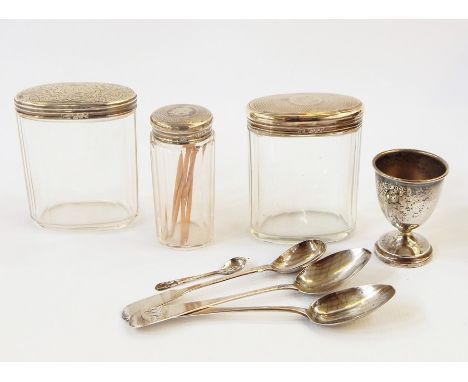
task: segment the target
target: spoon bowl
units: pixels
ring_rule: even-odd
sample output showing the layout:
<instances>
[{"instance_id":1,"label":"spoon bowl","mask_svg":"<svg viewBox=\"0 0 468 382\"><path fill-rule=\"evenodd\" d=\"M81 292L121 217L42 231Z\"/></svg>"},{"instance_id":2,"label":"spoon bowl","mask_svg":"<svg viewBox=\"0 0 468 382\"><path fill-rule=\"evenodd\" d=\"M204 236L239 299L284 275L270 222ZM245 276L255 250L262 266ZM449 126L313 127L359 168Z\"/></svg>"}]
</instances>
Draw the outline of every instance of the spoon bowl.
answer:
<instances>
[{"instance_id":1,"label":"spoon bowl","mask_svg":"<svg viewBox=\"0 0 468 382\"><path fill-rule=\"evenodd\" d=\"M340 251L328 256L317 261L311 264L301 271L296 278L294 285L298 291L308 294L321 293L331 291L344 281L351 277L359 271L366 265L370 258L371 252L364 248L357 248Z\"/></svg>"},{"instance_id":2,"label":"spoon bowl","mask_svg":"<svg viewBox=\"0 0 468 382\"><path fill-rule=\"evenodd\" d=\"M271 269L279 273L294 273L300 270L306 265L319 259L326 251L326 244L319 240L305 240L291 247L271 263Z\"/></svg>"},{"instance_id":3,"label":"spoon bowl","mask_svg":"<svg viewBox=\"0 0 468 382\"><path fill-rule=\"evenodd\" d=\"M325 325L332 325L343 324L359 318L372 312L390 300L395 295L395 289L389 285L364 285L366 286L355 287L346 289L329 294L315 301L306 311L307 317L316 324Z\"/></svg>"},{"instance_id":4,"label":"spoon bowl","mask_svg":"<svg viewBox=\"0 0 468 382\"><path fill-rule=\"evenodd\" d=\"M225 275L229 275L237 272L241 270L245 267L247 260L246 258L242 257L234 257L227 261L223 266L218 272L220 274Z\"/></svg>"}]
</instances>

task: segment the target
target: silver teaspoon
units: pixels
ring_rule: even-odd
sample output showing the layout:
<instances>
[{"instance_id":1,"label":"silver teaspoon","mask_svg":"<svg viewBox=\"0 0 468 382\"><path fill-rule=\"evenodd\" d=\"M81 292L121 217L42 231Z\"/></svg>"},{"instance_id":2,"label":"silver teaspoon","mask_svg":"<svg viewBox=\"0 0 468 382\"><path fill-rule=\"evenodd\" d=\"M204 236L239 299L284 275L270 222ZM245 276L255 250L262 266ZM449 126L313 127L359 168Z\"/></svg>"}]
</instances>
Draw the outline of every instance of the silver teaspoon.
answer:
<instances>
[{"instance_id":1,"label":"silver teaspoon","mask_svg":"<svg viewBox=\"0 0 468 382\"><path fill-rule=\"evenodd\" d=\"M324 325L334 325L343 324L362 317L379 308L391 299L395 293L395 289L389 285L364 285L366 286L353 287L328 294L318 299L307 308L279 306L239 307L210 307L190 314L185 316L201 316L211 314L230 312L265 311L279 311L296 313L306 317L315 324Z\"/></svg>"},{"instance_id":2,"label":"silver teaspoon","mask_svg":"<svg viewBox=\"0 0 468 382\"><path fill-rule=\"evenodd\" d=\"M371 254L369 250L362 248L358 248L337 252L309 265L298 274L293 284L282 284L233 295L208 300L192 302L181 304L159 305L131 316L128 321L130 326L135 327L140 327L159 322L201 310L208 307L256 295L273 291L291 289L307 294L314 294L323 293L334 289L340 284L355 274L365 266L369 260Z\"/></svg>"},{"instance_id":3,"label":"silver teaspoon","mask_svg":"<svg viewBox=\"0 0 468 382\"><path fill-rule=\"evenodd\" d=\"M158 283L155 287L156 290L160 291L164 290L187 283L201 279L217 275L230 275L235 273L243 269L247 263L247 259L243 257L234 257L229 260L224 264L222 268L214 271L198 275L186 277L174 280Z\"/></svg>"},{"instance_id":4,"label":"silver teaspoon","mask_svg":"<svg viewBox=\"0 0 468 382\"><path fill-rule=\"evenodd\" d=\"M128 321L135 314L155 307L173 301L187 293L215 284L230 280L239 277L255 273L267 271L272 271L280 273L294 273L305 267L306 265L319 259L324 253L326 249L325 243L319 240L306 240L292 246L270 264L257 267L232 275L219 278L184 288L169 290L160 293L135 302L126 306L122 313L122 318Z\"/></svg>"}]
</instances>

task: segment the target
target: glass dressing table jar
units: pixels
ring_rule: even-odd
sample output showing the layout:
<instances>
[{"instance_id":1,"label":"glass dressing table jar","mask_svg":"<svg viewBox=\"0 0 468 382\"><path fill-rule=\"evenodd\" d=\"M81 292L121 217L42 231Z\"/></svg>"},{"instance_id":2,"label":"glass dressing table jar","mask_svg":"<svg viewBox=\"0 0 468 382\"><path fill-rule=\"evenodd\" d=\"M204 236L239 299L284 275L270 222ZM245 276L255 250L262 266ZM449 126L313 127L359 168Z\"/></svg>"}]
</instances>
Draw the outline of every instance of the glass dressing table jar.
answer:
<instances>
[{"instance_id":1,"label":"glass dressing table jar","mask_svg":"<svg viewBox=\"0 0 468 382\"><path fill-rule=\"evenodd\" d=\"M361 102L355 98L338 94L316 93L297 93L275 95L255 99L248 104L247 112L250 146L250 185L251 233L258 238L268 241L289 243L310 239L320 239L326 241L336 241L346 238L354 228L356 219L356 203L360 149L360 134L363 111Z\"/></svg>"},{"instance_id":2,"label":"glass dressing table jar","mask_svg":"<svg viewBox=\"0 0 468 382\"><path fill-rule=\"evenodd\" d=\"M136 217L138 208L137 195L137 167L135 125L136 95L129 87L106 83L57 83L32 87L17 94L15 102L31 218L42 227L68 229L95 229L124 227Z\"/></svg>"},{"instance_id":3,"label":"glass dressing table jar","mask_svg":"<svg viewBox=\"0 0 468 382\"><path fill-rule=\"evenodd\" d=\"M213 117L209 110L202 106L191 104L175 104L162 107L154 111L150 118L152 128L151 137L151 150L155 213L157 237L162 244L176 248L190 248L203 246L209 243L213 238L214 216L214 149L215 141L212 126Z\"/></svg>"}]
</instances>

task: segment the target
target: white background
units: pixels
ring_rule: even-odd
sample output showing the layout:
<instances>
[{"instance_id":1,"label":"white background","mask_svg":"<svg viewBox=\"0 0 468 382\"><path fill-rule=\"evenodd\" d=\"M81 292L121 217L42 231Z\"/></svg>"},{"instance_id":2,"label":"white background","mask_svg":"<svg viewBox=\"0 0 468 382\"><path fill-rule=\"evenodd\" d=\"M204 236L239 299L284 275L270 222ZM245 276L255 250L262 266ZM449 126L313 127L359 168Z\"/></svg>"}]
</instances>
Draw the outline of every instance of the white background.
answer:
<instances>
[{"instance_id":1,"label":"white background","mask_svg":"<svg viewBox=\"0 0 468 382\"><path fill-rule=\"evenodd\" d=\"M5 22L0 22L0 126L1 197L0 202L0 360L425 360L468 360L468 335L466 222L468 212L467 189L466 117L468 77L468 21L331 21L115 22ZM420 230L434 245L435 257L430 264L418 269L393 269L374 258L348 285L371 283L391 283L398 290L395 298L375 314L345 327L325 328L312 325L302 317L283 314L251 313L180 319L143 330L133 330L119 316L125 304L151 294L155 282L214 269L236 254L250 257L252 265L269 263L287 247L257 241L248 235L248 173L245 104L252 98L277 92L322 91L350 94L363 100L366 108L363 131L357 229L351 238L329 246L329 251L361 246L371 248L378 235L392 228L379 209L376 197L371 158L381 150L397 147L421 148L439 154L450 163L450 171L437 210ZM131 86L139 96L138 120L140 193L140 215L134 224L122 231L80 233L42 230L33 224L29 217L12 99L17 92L32 85L60 81L106 81ZM160 246L155 238L149 164L149 116L152 110L167 103L199 103L214 113L216 136L216 242L207 248L186 252L176 251ZM197 292L191 298L205 298L293 280L293 276L269 274L251 276ZM290 291L267 294L242 302L246 304L282 304L306 306L315 298Z\"/></svg>"}]
</instances>

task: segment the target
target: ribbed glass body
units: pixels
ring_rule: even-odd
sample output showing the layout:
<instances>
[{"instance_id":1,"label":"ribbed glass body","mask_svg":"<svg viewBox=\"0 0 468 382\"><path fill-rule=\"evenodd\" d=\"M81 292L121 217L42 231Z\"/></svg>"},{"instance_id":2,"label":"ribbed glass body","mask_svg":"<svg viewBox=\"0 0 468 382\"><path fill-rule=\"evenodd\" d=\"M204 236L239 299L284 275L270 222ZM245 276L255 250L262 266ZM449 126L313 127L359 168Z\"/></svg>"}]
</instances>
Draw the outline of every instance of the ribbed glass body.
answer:
<instances>
[{"instance_id":1,"label":"ribbed glass body","mask_svg":"<svg viewBox=\"0 0 468 382\"><path fill-rule=\"evenodd\" d=\"M198 247L208 244L213 237L214 203L214 133L203 141L184 144L168 143L151 136L151 149L156 225L157 236L161 243L171 247L182 248Z\"/></svg>"},{"instance_id":2,"label":"ribbed glass body","mask_svg":"<svg viewBox=\"0 0 468 382\"><path fill-rule=\"evenodd\" d=\"M312 136L267 136L250 130L250 191L251 213L251 232L258 238L275 242L296 242L306 239L319 239L330 242L340 240L348 236L355 226L360 144L360 129L348 133Z\"/></svg>"},{"instance_id":3,"label":"ribbed glass body","mask_svg":"<svg viewBox=\"0 0 468 382\"><path fill-rule=\"evenodd\" d=\"M55 119L31 119L18 114L18 123L30 211L31 217L41 226L51 228L76 229L95 229L124 227L136 217L138 209L137 192L137 168L135 122L135 111L122 116L107 118L67 120Z\"/></svg>"}]
</instances>

